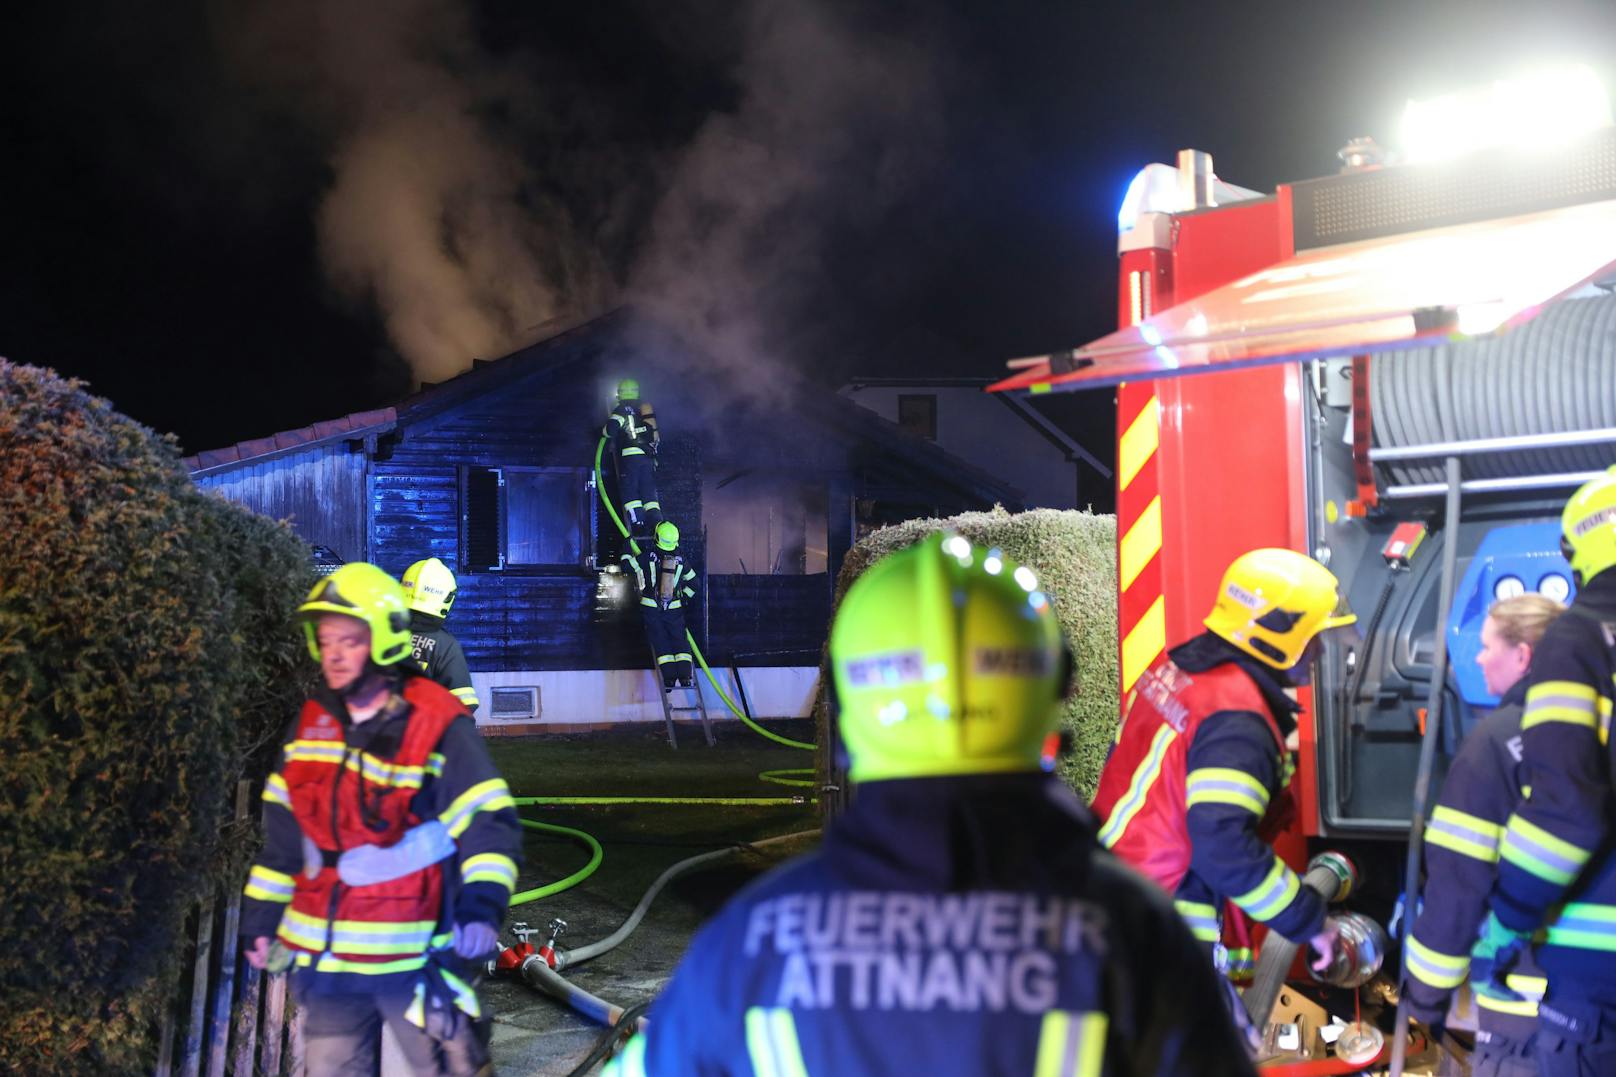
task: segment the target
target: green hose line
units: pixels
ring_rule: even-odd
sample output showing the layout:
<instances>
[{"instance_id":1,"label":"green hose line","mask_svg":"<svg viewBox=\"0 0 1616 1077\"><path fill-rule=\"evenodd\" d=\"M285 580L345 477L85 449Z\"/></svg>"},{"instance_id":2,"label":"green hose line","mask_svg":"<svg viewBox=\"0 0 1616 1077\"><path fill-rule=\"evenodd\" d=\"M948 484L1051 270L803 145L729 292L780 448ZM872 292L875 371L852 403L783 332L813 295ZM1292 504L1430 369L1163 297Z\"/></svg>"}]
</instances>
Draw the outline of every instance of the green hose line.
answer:
<instances>
[{"instance_id":1,"label":"green hose line","mask_svg":"<svg viewBox=\"0 0 1616 1077\"><path fill-rule=\"evenodd\" d=\"M598 443L595 456L594 473L597 491L603 505L623 538L628 539L634 554L638 555L641 551L608 498L605 491L600 466L607 438L603 436Z\"/></svg>"},{"instance_id":2,"label":"green hose line","mask_svg":"<svg viewBox=\"0 0 1616 1077\"><path fill-rule=\"evenodd\" d=\"M734 704L722 688L693 637L687 629L686 636L694 655L715 691L734 716L755 732L771 740L788 747L812 751L817 749L817 745L791 739L768 730L758 724Z\"/></svg>"},{"instance_id":3,"label":"green hose line","mask_svg":"<svg viewBox=\"0 0 1616 1077\"><path fill-rule=\"evenodd\" d=\"M790 768L760 772L758 776L762 781L777 784L792 786L812 787L816 784L814 778L816 771L812 768ZM797 775L806 775L809 777L793 777ZM818 798L809 798L816 802Z\"/></svg>"},{"instance_id":4,"label":"green hose line","mask_svg":"<svg viewBox=\"0 0 1616 1077\"><path fill-rule=\"evenodd\" d=\"M594 873L602 862L603 852L600 843L592 836L580 830L568 827L524 819L520 819L521 825L528 828L561 834L579 840L591 850L590 860L583 868L558 881L515 894L510 898L509 905L514 906L538 900L573 887ZM518 806L531 802L528 798L513 798Z\"/></svg>"},{"instance_id":5,"label":"green hose line","mask_svg":"<svg viewBox=\"0 0 1616 1077\"><path fill-rule=\"evenodd\" d=\"M689 797L667 796L548 796L515 798L517 805L623 805L630 804L776 806L801 805L808 799L800 796L760 797ZM777 773L792 773L784 771Z\"/></svg>"}]
</instances>

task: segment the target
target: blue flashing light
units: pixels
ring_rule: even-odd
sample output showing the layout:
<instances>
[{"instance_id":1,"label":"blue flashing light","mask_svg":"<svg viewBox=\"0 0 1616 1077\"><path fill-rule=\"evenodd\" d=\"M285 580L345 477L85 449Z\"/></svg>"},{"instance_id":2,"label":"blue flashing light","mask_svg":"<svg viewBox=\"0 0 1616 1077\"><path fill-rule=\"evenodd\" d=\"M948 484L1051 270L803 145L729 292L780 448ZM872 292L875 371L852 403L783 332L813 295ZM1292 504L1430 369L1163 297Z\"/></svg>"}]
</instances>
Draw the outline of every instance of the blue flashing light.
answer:
<instances>
[{"instance_id":1,"label":"blue flashing light","mask_svg":"<svg viewBox=\"0 0 1616 1077\"><path fill-rule=\"evenodd\" d=\"M1472 706L1495 708L1500 699L1488 693L1482 673L1475 661L1481 650L1480 632L1489 607L1497 600L1526 591L1526 581L1537 581L1536 591L1566 603L1574 596L1569 565L1559 551L1561 529L1558 521L1499 526L1485 536L1472 557L1455 594L1446 629L1452 671L1463 700Z\"/></svg>"},{"instance_id":2,"label":"blue flashing light","mask_svg":"<svg viewBox=\"0 0 1616 1077\"><path fill-rule=\"evenodd\" d=\"M1170 166L1158 163L1147 165L1138 172L1129 183L1118 212L1118 234L1127 232L1136 226L1141 215L1148 212L1174 212L1178 210L1178 179L1176 170Z\"/></svg>"}]
</instances>

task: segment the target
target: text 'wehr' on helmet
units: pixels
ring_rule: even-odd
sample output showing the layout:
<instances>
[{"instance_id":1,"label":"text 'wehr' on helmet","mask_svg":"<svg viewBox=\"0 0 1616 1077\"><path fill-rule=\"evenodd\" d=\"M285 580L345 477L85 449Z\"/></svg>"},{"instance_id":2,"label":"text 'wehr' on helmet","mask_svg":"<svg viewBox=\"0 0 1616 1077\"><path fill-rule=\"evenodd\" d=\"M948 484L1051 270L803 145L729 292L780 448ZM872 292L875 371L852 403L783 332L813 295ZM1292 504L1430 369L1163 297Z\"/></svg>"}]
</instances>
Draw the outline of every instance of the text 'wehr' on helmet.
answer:
<instances>
[{"instance_id":1,"label":"text 'wehr' on helmet","mask_svg":"<svg viewBox=\"0 0 1616 1077\"><path fill-rule=\"evenodd\" d=\"M455 600L457 592L457 582L453 573L440 559L433 557L413 563L404 573L401 580L409 609L441 619L447 618Z\"/></svg>"},{"instance_id":2,"label":"text 'wehr' on helmet","mask_svg":"<svg viewBox=\"0 0 1616 1077\"><path fill-rule=\"evenodd\" d=\"M1015 564L998 550L977 548L960 535L942 534L890 555L869 568L849 589L835 617L830 640L830 656L840 708L840 731L849 754L853 781L1040 770L1046 738L1055 730L1060 702L1070 677L1071 661L1049 598L1030 569Z\"/></svg>"},{"instance_id":3,"label":"text 'wehr' on helmet","mask_svg":"<svg viewBox=\"0 0 1616 1077\"><path fill-rule=\"evenodd\" d=\"M1341 597L1337 578L1319 562L1304 554L1284 548L1262 548L1240 555L1225 571L1214 606L1203 622L1208 630L1270 667L1288 669L1298 664L1311 640L1321 631L1354 623L1356 619Z\"/></svg>"},{"instance_id":4,"label":"text 'wehr' on helmet","mask_svg":"<svg viewBox=\"0 0 1616 1077\"><path fill-rule=\"evenodd\" d=\"M379 567L365 562L353 562L340 567L317 583L297 611L297 618L302 624L310 653L318 662L321 658L315 625L320 615L330 613L353 617L365 623L371 633L371 660L380 667L397 663L411 654L412 640L409 624L409 613L402 586Z\"/></svg>"}]
</instances>

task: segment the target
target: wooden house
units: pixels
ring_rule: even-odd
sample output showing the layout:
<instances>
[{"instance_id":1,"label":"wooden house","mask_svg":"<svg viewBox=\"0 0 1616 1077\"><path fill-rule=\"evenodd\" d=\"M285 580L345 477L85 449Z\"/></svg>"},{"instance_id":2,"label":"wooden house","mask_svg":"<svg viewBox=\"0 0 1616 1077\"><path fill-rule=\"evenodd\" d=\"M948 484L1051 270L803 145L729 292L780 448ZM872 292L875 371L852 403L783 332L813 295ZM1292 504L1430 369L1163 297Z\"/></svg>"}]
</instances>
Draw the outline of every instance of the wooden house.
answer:
<instances>
[{"instance_id":1,"label":"wooden house","mask_svg":"<svg viewBox=\"0 0 1616 1077\"><path fill-rule=\"evenodd\" d=\"M778 717L807 715L813 698L836 572L846 551L863 531L899 520L991 507L1023 508L1027 498L1000 480L829 390L783 378L749 379L686 354L648 348L626 314L615 312L423 390L392 408L356 414L187 458L197 484L266 514L289 519L301 538L346 560L371 560L396 575L416 560L436 555L456 572L459 591L448 625L465 647L489 732L584 726L662 717L651 660L627 578L615 570L620 542L598 499L592 466L617 379L635 376L656 410L662 435L657 474L661 499L705 585L691 627L716 672L731 681L739 667L755 714Z\"/></svg>"}]
</instances>

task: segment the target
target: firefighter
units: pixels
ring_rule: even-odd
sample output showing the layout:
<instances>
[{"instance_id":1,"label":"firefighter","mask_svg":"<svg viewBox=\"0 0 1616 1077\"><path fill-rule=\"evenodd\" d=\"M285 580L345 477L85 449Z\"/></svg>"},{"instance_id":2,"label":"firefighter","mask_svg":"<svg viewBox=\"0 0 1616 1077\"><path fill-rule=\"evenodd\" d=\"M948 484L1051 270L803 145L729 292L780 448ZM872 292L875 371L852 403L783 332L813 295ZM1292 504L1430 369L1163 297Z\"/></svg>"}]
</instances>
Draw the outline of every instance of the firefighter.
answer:
<instances>
[{"instance_id":1,"label":"firefighter","mask_svg":"<svg viewBox=\"0 0 1616 1077\"><path fill-rule=\"evenodd\" d=\"M1427 879L1420 912L1407 943L1409 979L1405 985L1411 1016L1432 1026L1444 1023L1453 989L1466 978L1472 949L1486 916L1489 896L1498 873L1498 845L1509 816L1523 796L1522 707L1526 697L1526 676L1535 647L1564 607L1542 595L1526 593L1494 603L1483 623L1478 661L1489 693L1501 697L1499 706L1468 735L1452 763L1425 833ZM1469 1071L1475 1077L1530 1077L1537 1072L1530 1056L1544 980L1525 957L1508 976L1508 985L1523 998L1500 997L1484 979L1474 986L1479 1025Z\"/></svg>"},{"instance_id":2,"label":"firefighter","mask_svg":"<svg viewBox=\"0 0 1616 1077\"><path fill-rule=\"evenodd\" d=\"M624 379L617 385L616 402L601 433L610 447L616 471L620 507L625 513L627 525L633 538L648 540L663 517L656 487L655 461L660 439L654 414L649 404L640 400L640 387L635 379Z\"/></svg>"},{"instance_id":3,"label":"firefighter","mask_svg":"<svg viewBox=\"0 0 1616 1077\"><path fill-rule=\"evenodd\" d=\"M1316 634L1356 620L1340 601L1336 577L1312 558L1288 549L1264 548L1239 556L1226 571L1204 632L1174 648L1141 676L1128 694L1117 739L1103 769L1093 808L1101 820L1100 841L1166 889L1197 937L1226 971L1228 962L1219 938L1225 900L1287 939L1314 947L1317 967L1327 967L1333 943L1322 899L1268 845L1293 809L1287 787L1293 770L1287 745L1298 708L1286 690L1307 681Z\"/></svg>"},{"instance_id":4,"label":"firefighter","mask_svg":"<svg viewBox=\"0 0 1616 1077\"><path fill-rule=\"evenodd\" d=\"M1472 956L1472 980L1485 980L1498 996L1511 998L1508 977L1526 952L1529 935L1542 931L1535 957L1547 978L1547 991L1540 1005L1535 1058L1540 1072L1551 1077L1616 1073L1616 852L1609 732L1616 678L1616 468L1578 488L1562 513L1562 546L1579 588L1567 614L1550 625L1534 654L1521 722L1525 781L1531 790L1509 818L1502 837L1492 911Z\"/></svg>"},{"instance_id":5,"label":"firefighter","mask_svg":"<svg viewBox=\"0 0 1616 1077\"><path fill-rule=\"evenodd\" d=\"M457 595L457 579L442 561L435 557L415 562L403 573L402 582L411 611L412 658L429 679L448 689L474 715L479 703L460 641L443 627Z\"/></svg>"},{"instance_id":6,"label":"firefighter","mask_svg":"<svg viewBox=\"0 0 1616 1077\"><path fill-rule=\"evenodd\" d=\"M1030 571L956 536L934 536L869 568L842 601L829 641L844 741L858 795L826 831L821 848L752 884L702 929L651 1010L648 1026L611 1065L614 1075L1036 1074L1251 1075L1244 1049L1216 1002L1217 981L1165 898L1097 846L1089 812L1065 785L1039 766L1072 667L1048 599Z\"/></svg>"},{"instance_id":7,"label":"firefighter","mask_svg":"<svg viewBox=\"0 0 1616 1077\"><path fill-rule=\"evenodd\" d=\"M416 1073L486 1073L486 1028L472 979L474 963L491 955L516 876L521 834L512 801L464 707L449 692L417 673L410 657L409 611L401 586L374 565L351 562L319 582L298 610L309 649L320 665L323 683L303 707L263 792L265 841L245 886L240 925L245 959L256 968L291 969L291 985L305 1015L306 1068L311 1075L375 1072L382 1021L388 1023Z\"/></svg>"},{"instance_id":8,"label":"firefighter","mask_svg":"<svg viewBox=\"0 0 1616 1077\"><path fill-rule=\"evenodd\" d=\"M655 546L636 554L624 553L622 557L634 575L648 638L655 656L664 689L693 685L693 661L687 636L685 611L697 605L696 574L679 551L680 531L670 520L657 524Z\"/></svg>"}]
</instances>

